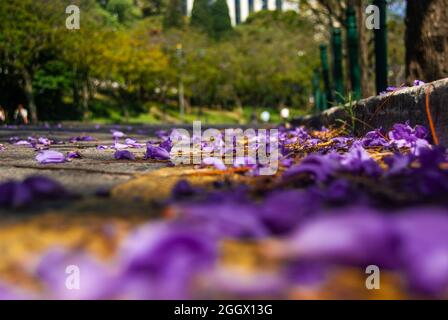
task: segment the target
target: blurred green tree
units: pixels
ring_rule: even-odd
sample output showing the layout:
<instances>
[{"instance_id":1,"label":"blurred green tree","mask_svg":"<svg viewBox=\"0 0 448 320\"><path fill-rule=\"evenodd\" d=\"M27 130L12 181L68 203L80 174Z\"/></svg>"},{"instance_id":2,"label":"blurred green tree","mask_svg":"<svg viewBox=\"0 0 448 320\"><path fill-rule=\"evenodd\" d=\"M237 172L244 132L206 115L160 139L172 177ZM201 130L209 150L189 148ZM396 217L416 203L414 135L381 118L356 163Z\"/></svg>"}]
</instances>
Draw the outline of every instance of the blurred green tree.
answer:
<instances>
[{"instance_id":1,"label":"blurred green tree","mask_svg":"<svg viewBox=\"0 0 448 320\"><path fill-rule=\"evenodd\" d=\"M184 25L184 17L183 13L182 2L185 0L169 0L168 3L163 19L163 26L165 30L172 28L182 28Z\"/></svg>"},{"instance_id":2,"label":"blurred green tree","mask_svg":"<svg viewBox=\"0 0 448 320\"><path fill-rule=\"evenodd\" d=\"M0 8L0 54L4 60L5 64L9 66L15 72L19 73L22 79L21 86L26 96L32 122L37 122L38 116L33 85L33 80L34 74L39 70L43 60L42 55L50 49L55 43L56 35L65 25L65 16L60 12L66 12L62 2L58 1L49 3L40 1L26 0L21 1L2 1Z\"/></svg>"},{"instance_id":3,"label":"blurred green tree","mask_svg":"<svg viewBox=\"0 0 448 320\"><path fill-rule=\"evenodd\" d=\"M225 35L229 33L232 29L231 21L230 18L228 5L226 0L217 0L211 5L211 9L212 29L213 36L218 39L222 38Z\"/></svg>"},{"instance_id":4,"label":"blurred green tree","mask_svg":"<svg viewBox=\"0 0 448 320\"><path fill-rule=\"evenodd\" d=\"M108 0L106 7L106 9L116 17L120 23L127 25L131 25L133 23L142 16L142 12L140 8L136 6L133 0Z\"/></svg>"},{"instance_id":5,"label":"blurred green tree","mask_svg":"<svg viewBox=\"0 0 448 320\"><path fill-rule=\"evenodd\" d=\"M211 11L209 3L209 0L194 0L193 8L191 13L190 24L192 27L207 33L212 33L212 29L213 23L211 15Z\"/></svg>"}]
</instances>

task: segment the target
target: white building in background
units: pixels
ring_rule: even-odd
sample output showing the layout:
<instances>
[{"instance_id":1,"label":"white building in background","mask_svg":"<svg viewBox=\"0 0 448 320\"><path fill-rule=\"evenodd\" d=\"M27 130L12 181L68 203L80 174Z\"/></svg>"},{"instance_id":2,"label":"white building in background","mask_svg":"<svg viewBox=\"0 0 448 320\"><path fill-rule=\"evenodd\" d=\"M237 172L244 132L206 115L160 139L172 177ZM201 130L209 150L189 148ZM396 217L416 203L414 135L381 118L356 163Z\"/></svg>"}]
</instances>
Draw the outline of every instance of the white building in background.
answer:
<instances>
[{"instance_id":1,"label":"white building in background","mask_svg":"<svg viewBox=\"0 0 448 320\"><path fill-rule=\"evenodd\" d=\"M249 0L240 0L241 23L245 21L249 15ZM283 0L282 3L282 11L294 10L298 12L298 0L293 1ZM227 4L229 8L229 12L232 23L234 26L236 23L236 19L235 0L227 0ZM257 12L262 10L263 0L253 0L254 4L254 11ZM276 0L267 0L268 10L276 10ZM187 12L190 17L193 6L194 0L186 0L187 4Z\"/></svg>"}]
</instances>

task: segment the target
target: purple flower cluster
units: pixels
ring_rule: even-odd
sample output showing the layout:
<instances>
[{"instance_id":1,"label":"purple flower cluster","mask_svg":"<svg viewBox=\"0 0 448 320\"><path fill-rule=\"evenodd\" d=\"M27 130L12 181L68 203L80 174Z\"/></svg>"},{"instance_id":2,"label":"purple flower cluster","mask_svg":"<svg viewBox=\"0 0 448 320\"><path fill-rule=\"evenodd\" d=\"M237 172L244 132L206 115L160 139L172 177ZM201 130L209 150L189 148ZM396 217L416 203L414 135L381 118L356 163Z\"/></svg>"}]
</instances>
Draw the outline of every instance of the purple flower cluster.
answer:
<instances>
[{"instance_id":1,"label":"purple flower cluster","mask_svg":"<svg viewBox=\"0 0 448 320\"><path fill-rule=\"evenodd\" d=\"M156 146L150 142L148 142L145 157L145 159L166 160L170 160L170 152L169 147L165 146Z\"/></svg>"},{"instance_id":2,"label":"purple flower cluster","mask_svg":"<svg viewBox=\"0 0 448 320\"><path fill-rule=\"evenodd\" d=\"M265 187L228 182L217 182L212 189L198 189L182 179L174 186L171 197L163 203L171 219L154 221L140 227L129 234L118 251L113 262L106 264L84 254L55 249L42 256L34 274L42 283L43 293L22 296L26 298L91 299L190 299L210 298L210 295L253 298L264 297L283 298L297 286L308 285L315 287L324 286L329 274L342 268L360 268L363 272L367 266L374 265L401 277L411 294L442 298L448 290L448 161L446 149L433 146L427 141L427 131L419 126L412 128L408 123L395 125L386 135L377 129L360 138L331 136L329 129L314 133L303 128L281 129L279 139L283 168ZM254 272L249 280L222 265L220 258L222 243L229 240L245 243L254 243L264 248L264 254L282 266L271 272ZM0 206L16 207L28 201L24 195L44 190L26 182L0 185ZM168 160L172 146L166 132L159 132L162 143L156 144L148 142L146 146L146 159ZM82 272L85 285L79 290L66 290L66 265L77 265ZM117 150L114 158L131 160L136 157L128 150ZM203 163L225 171L225 165L211 158ZM0 296L17 295L11 288L0 286ZM375 150L384 151L388 155L374 158ZM249 166L247 159L238 159L238 166ZM204 147L221 148L218 142ZM38 197L52 194L49 188ZM16 191L24 185L31 191ZM304 151L307 155L297 156Z\"/></svg>"},{"instance_id":3,"label":"purple flower cluster","mask_svg":"<svg viewBox=\"0 0 448 320\"><path fill-rule=\"evenodd\" d=\"M36 176L25 179L24 182L10 181L0 184L0 208L20 208L32 205L38 201L47 200L63 199L69 195L65 189L58 183L48 178Z\"/></svg>"},{"instance_id":4,"label":"purple flower cluster","mask_svg":"<svg viewBox=\"0 0 448 320\"><path fill-rule=\"evenodd\" d=\"M10 143L16 146L19 146L33 148L36 150L42 150L47 149L52 145L58 144L62 144L63 142L47 138L48 137L40 137L38 138L31 136L26 139L22 139L18 137L11 137L9 140Z\"/></svg>"},{"instance_id":5,"label":"purple flower cluster","mask_svg":"<svg viewBox=\"0 0 448 320\"><path fill-rule=\"evenodd\" d=\"M407 86L396 87L394 86L388 86L385 92L381 92L380 95L384 95L399 90L406 88L410 88ZM426 83L420 80L415 80L412 85L414 87L416 87L421 86L426 84Z\"/></svg>"},{"instance_id":6,"label":"purple flower cluster","mask_svg":"<svg viewBox=\"0 0 448 320\"><path fill-rule=\"evenodd\" d=\"M135 160L135 155L131 152L127 150L117 150L114 155L115 159L120 160Z\"/></svg>"},{"instance_id":7,"label":"purple flower cluster","mask_svg":"<svg viewBox=\"0 0 448 320\"><path fill-rule=\"evenodd\" d=\"M95 141L95 139L91 136L87 135L83 135L81 136L73 137L69 139L70 144L71 143L82 142L88 142Z\"/></svg>"}]
</instances>

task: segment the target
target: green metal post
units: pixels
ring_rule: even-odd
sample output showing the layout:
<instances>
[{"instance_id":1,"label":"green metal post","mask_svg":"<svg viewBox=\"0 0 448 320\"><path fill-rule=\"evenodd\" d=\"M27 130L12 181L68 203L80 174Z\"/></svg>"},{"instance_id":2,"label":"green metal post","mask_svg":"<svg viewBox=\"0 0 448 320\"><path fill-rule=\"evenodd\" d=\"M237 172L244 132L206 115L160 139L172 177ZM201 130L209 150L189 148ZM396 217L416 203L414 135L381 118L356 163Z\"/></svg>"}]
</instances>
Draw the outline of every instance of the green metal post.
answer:
<instances>
[{"instance_id":1,"label":"green metal post","mask_svg":"<svg viewBox=\"0 0 448 320\"><path fill-rule=\"evenodd\" d=\"M187 0L182 0L182 12L184 16L187 16L188 14L187 4Z\"/></svg>"},{"instance_id":2,"label":"green metal post","mask_svg":"<svg viewBox=\"0 0 448 320\"><path fill-rule=\"evenodd\" d=\"M178 85L178 89L179 111L180 117L182 120L184 119L185 111L184 86L183 81L183 77L184 59L184 55L183 48L182 44L177 44L176 46L177 58L178 56L179 70L180 70L178 76L179 81Z\"/></svg>"},{"instance_id":3,"label":"green metal post","mask_svg":"<svg viewBox=\"0 0 448 320\"><path fill-rule=\"evenodd\" d=\"M283 4L283 0L276 0L276 10L278 11L282 11Z\"/></svg>"},{"instance_id":4,"label":"green metal post","mask_svg":"<svg viewBox=\"0 0 448 320\"><path fill-rule=\"evenodd\" d=\"M262 10L268 10L268 0L262 0Z\"/></svg>"},{"instance_id":5,"label":"green metal post","mask_svg":"<svg viewBox=\"0 0 448 320\"><path fill-rule=\"evenodd\" d=\"M235 21L236 25L239 25L241 22L241 9L240 0L236 0L234 1L235 5Z\"/></svg>"},{"instance_id":6,"label":"green metal post","mask_svg":"<svg viewBox=\"0 0 448 320\"><path fill-rule=\"evenodd\" d=\"M320 77L319 70L317 69L315 69L313 74L312 83L313 94L315 107L315 111L318 112L322 111L321 95L320 86Z\"/></svg>"},{"instance_id":7,"label":"green metal post","mask_svg":"<svg viewBox=\"0 0 448 320\"><path fill-rule=\"evenodd\" d=\"M324 82L324 86L326 97L325 106L326 110L329 106L329 101L332 101L332 95L330 82L330 78L328 60L327 46L323 43L320 47L321 55L321 59L322 75Z\"/></svg>"},{"instance_id":8,"label":"green metal post","mask_svg":"<svg viewBox=\"0 0 448 320\"><path fill-rule=\"evenodd\" d=\"M359 37L357 27L357 22L356 15L355 11L353 7L348 7L347 12L347 39L348 45L349 63L351 87L353 93L353 97L356 101L361 98L361 74L359 58Z\"/></svg>"},{"instance_id":9,"label":"green metal post","mask_svg":"<svg viewBox=\"0 0 448 320\"><path fill-rule=\"evenodd\" d=\"M249 15L250 13L251 15L254 11L254 0L248 0Z\"/></svg>"},{"instance_id":10,"label":"green metal post","mask_svg":"<svg viewBox=\"0 0 448 320\"><path fill-rule=\"evenodd\" d=\"M329 106L327 96L328 95L324 92L320 92L320 109L321 111L325 111Z\"/></svg>"},{"instance_id":11,"label":"green metal post","mask_svg":"<svg viewBox=\"0 0 448 320\"><path fill-rule=\"evenodd\" d=\"M375 40L375 55L376 65L375 69L376 73L376 86L378 94L387 90L388 84L388 76L387 37L387 0L374 0L373 3L375 5L379 8L380 14L380 28L374 30Z\"/></svg>"},{"instance_id":12,"label":"green metal post","mask_svg":"<svg viewBox=\"0 0 448 320\"><path fill-rule=\"evenodd\" d=\"M341 104L344 100L344 93L343 70L343 66L342 59L343 61L342 47L342 43L341 30L338 28L334 28L332 34L332 39L333 61L333 78L334 84L335 100Z\"/></svg>"}]
</instances>

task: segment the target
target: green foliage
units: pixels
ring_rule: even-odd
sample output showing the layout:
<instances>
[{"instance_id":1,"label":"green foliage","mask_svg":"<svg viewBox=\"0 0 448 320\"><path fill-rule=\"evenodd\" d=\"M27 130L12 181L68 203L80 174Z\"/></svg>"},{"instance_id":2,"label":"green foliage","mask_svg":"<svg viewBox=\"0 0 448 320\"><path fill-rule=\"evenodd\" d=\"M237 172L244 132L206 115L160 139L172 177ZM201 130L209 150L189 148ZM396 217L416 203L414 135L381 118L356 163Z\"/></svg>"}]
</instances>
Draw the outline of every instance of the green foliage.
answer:
<instances>
[{"instance_id":1,"label":"green foliage","mask_svg":"<svg viewBox=\"0 0 448 320\"><path fill-rule=\"evenodd\" d=\"M248 21L232 29L226 1L217 0L210 9L207 0L196 0L191 25L178 28L180 0L169 0L165 17L149 15L143 19L141 14L151 1L114 1L80 0L74 1L82 7L81 30L69 30L65 29L65 1L56 1L43 8L42 1L24 0L20 2L6 1L0 2L0 67L10 73L0 73L0 103L5 104L9 110L24 96L5 95L3 87L9 92L24 92L22 69L28 70L32 78L32 84L40 120L53 120L109 117L115 121L124 121L132 119L154 119L158 121L173 118L178 109L178 86L181 78L184 85L188 119L206 115L210 118L227 115L236 119L249 116L261 108L274 111L283 106L305 110L307 105L312 71L318 64L313 35L314 29L306 19L293 12L261 12L253 14ZM179 56L176 48L181 43L184 55Z\"/></svg>"},{"instance_id":2,"label":"green foliage","mask_svg":"<svg viewBox=\"0 0 448 320\"><path fill-rule=\"evenodd\" d=\"M212 27L212 32L214 37L218 39L222 38L227 33L232 30L232 27L230 18L228 5L226 0L216 0L211 6L210 13L211 11Z\"/></svg>"},{"instance_id":3,"label":"green foliage","mask_svg":"<svg viewBox=\"0 0 448 320\"><path fill-rule=\"evenodd\" d=\"M210 33L212 29L212 24L213 22L211 16L211 12L209 4L209 0L194 0L194 2L191 14L190 23L191 26L203 32Z\"/></svg>"},{"instance_id":4,"label":"green foliage","mask_svg":"<svg viewBox=\"0 0 448 320\"><path fill-rule=\"evenodd\" d=\"M184 20L182 8L182 2L185 0L169 0L168 4L163 20L163 26L165 30L167 30L171 28L182 28L184 25Z\"/></svg>"},{"instance_id":5,"label":"green foliage","mask_svg":"<svg viewBox=\"0 0 448 320\"><path fill-rule=\"evenodd\" d=\"M64 12L64 8L60 2L43 3L42 1L27 0L19 1L8 1L1 2L0 9L0 51L4 60L11 66L20 70L27 69L31 71L35 68L41 54L55 43L55 36L64 24L64 16L59 13Z\"/></svg>"},{"instance_id":6,"label":"green foliage","mask_svg":"<svg viewBox=\"0 0 448 320\"><path fill-rule=\"evenodd\" d=\"M107 4L106 8L113 16L117 17L119 22L126 25L130 25L142 16L142 12L139 7L135 6L133 0L109 0Z\"/></svg>"},{"instance_id":7,"label":"green foliage","mask_svg":"<svg viewBox=\"0 0 448 320\"><path fill-rule=\"evenodd\" d=\"M62 61L58 60L53 60L55 61L50 61L43 65L41 69L37 71L35 75L34 74L33 84L37 93L43 93L48 90L59 90L66 91L70 89L72 83L73 77L73 72L70 71L68 65Z\"/></svg>"}]
</instances>

